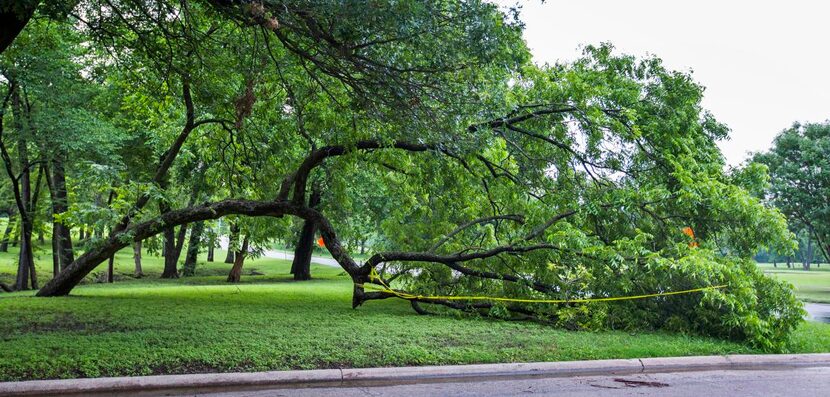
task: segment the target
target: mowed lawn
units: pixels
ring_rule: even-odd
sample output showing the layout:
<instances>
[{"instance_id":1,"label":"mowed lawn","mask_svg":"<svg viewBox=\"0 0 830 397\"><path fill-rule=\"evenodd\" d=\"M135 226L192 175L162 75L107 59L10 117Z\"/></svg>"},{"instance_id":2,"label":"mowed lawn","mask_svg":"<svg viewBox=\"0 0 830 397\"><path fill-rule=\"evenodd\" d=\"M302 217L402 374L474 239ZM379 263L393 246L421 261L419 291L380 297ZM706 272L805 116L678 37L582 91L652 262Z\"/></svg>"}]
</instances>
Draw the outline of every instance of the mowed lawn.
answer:
<instances>
[{"instance_id":1,"label":"mowed lawn","mask_svg":"<svg viewBox=\"0 0 830 397\"><path fill-rule=\"evenodd\" d=\"M830 264L823 264L819 268L814 264L809 271L802 270L801 264L795 264L796 268L788 269L785 264L778 264L777 268L770 264L759 264L766 274L775 277L793 284L795 290L798 297L804 301L820 303L830 303Z\"/></svg>"},{"instance_id":2,"label":"mowed lawn","mask_svg":"<svg viewBox=\"0 0 830 397\"><path fill-rule=\"evenodd\" d=\"M115 263L119 281L113 285L89 282L75 289L70 297L34 298L31 291L0 295L0 352L0 381L31 379L236 371L540 361L745 353L757 352L740 344L703 337L665 333L595 332L572 332L532 323L495 321L461 316L418 316L405 301L396 300L370 302L355 310L350 307L351 282L339 268L313 266L314 281L292 282L288 274L289 262L264 258L248 262L241 284L229 285L223 281L230 266L224 263L200 264L196 277L160 281L161 258L145 258L145 279L133 280L131 251L120 252ZM791 352L820 352L830 350L830 326L806 322L792 339ZM14 252L0 255L0 278L7 282L14 277ZM39 251L40 279L47 280L51 261L47 251ZM249 275L251 269L263 275Z\"/></svg>"}]
</instances>

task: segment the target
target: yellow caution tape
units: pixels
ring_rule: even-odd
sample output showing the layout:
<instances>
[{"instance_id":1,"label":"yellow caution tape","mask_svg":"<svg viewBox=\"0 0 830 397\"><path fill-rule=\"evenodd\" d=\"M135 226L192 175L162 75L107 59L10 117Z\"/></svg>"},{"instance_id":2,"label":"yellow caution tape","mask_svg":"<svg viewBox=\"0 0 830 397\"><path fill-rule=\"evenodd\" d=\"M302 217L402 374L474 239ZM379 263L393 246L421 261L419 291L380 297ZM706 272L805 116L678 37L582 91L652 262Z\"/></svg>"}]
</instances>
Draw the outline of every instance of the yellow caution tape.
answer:
<instances>
[{"instance_id":1,"label":"yellow caution tape","mask_svg":"<svg viewBox=\"0 0 830 397\"><path fill-rule=\"evenodd\" d=\"M363 284L356 283L355 285L362 288L392 294L402 299L411 300L478 300L525 303L577 303L600 302L642 299L655 297L685 294L726 288L726 285L720 285L684 290L631 296L575 299L528 299L499 297L479 296L435 296L417 295L395 290L389 287L379 276L373 268L369 279L378 281L381 285Z\"/></svg>"}]
</instances>

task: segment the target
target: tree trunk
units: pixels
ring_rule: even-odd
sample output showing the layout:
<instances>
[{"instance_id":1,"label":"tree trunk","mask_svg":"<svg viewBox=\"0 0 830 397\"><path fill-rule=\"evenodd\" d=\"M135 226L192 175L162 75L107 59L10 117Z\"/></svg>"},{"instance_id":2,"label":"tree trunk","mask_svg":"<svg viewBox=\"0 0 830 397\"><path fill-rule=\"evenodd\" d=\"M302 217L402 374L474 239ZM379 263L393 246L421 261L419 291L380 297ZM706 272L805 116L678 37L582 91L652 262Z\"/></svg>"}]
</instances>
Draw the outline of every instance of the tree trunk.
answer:
<instances>
[{"instance_id":1,"label":"tree trunk","mask_svg":"<svg viewBox=\"0 0 830 397\"><path fill-rule=\"evenodd\" d=\"M200 247L201 236L204 228L204 222L200 221L195 223L192 227L185 260L183 268L183 276L194 276Z\"/></svg>"},{"instance_id":2,"label":"tree trunk","mask_svg":"<svg viewBox=\"0 0 830 397\"><path fill-rule=\"evenodd\" d=\"M30 212L32 202L29 159L26 138L20 137L17 143L19 164L21 169L18 196L16 200L21 221L20 248L16 286L17 290L29 290L29 279L32 283L31 288L38 288L33 256L32 242L33 224L33 216ZM13 111L18 132L25 136L22 117L22 108L20 99L19 90L15 89L13 97Z\"/></svg>"},{"instance_id":3,"label":"tree trunk","mask_svg":"<svg viewBox=\"0 0 830 397\"><path fill-rule=\"evenodd\" d=\"M249 241L248 236L244 236L242 244L239 250L235 253L235 257L233 266L227 278L227 282L231 282L235 283L240 281L241 277L241 274L247 252Z\"/></svg>"},{"instance_id":4,"label":"tree trunk","mask_svg":"<svg viewBox=\"0 0 830 397\"><path fill-rule=\"evenodd\" d=\"M0 53L2 53L14 40L27 24L30 19L33 15L35 10L40 3L40 0L33 1L21 2L13 7L4 7L0 8Z\"/></svg>"},{"instance_id":5,"label":"tree trunk","mask_svg":"<svg viewBox=\"0 0 830 397\"><path fill-rule=\"evenodd\" d=\"M144 276L142 268L142 240L133 243L133 249L134 255L133 255L135 266L134 275L136 278L140 278Z\"/></svg>"},{"instance_id":6,"label":"tree trunk","mask_svg":"<svg viewBox=\"0 0 830 397\"><path fill-rule=\"evenodd\" d=\"M0 252L8 252L8 247L10 238L14 224L14 217L16 213L13 207L9 211L8 222L5 228L3 236L2 241L0 241Z\"/></svg>"},{"instance_id":7,"label":"tree trunk","mask_svg":"<svg viewBox=\"0 0 830 397\"><path fill-rule=\"evenodd\" d=\"M113 283L114 281L114 256L111 256L108 261L107 282L109 283Z\"/></svg>"},{"instance_id":8,"label":"tree trunk","mask_svg":"<svg viewBox=\"0 0 830 397\"><path fill-rule=\"evenodd\" d=\"M164 269L161 278L178 278L177 265L177 259L174 254L175 250L175 233L173 226L164 229L164 250L166 253L164 263Z\"/></svg>"},{"instance_id":9,"label":"tree trunk","mask_svg":"<svg viewBox=\"0 0 830 397\"><path fill-rule=\"evenodd\" d=\"M65 171L62 156L59 152L51 162L51 170L47 175L47 186L49 186L52 205L52 210L53 216L64 214L68 209L68 198L66 187ZM72 241L70 226L58 221L53 221L53 236L57 236L58 243L57 246L58 250L52 253L58 256L61 270L74 261L74 251ZM83 227L81 233L83 237Z\"/></svg>"},{"instance_id":10,"label":"tree trunk","mask_svg":"<svg viewBox=\"0 0 830 397\"><path fill-rule=\"evenodd\" d=\"M296 281L308 280L311 278L310 271L310 263L313 252L316 229L316 224L312 221L305 221L301 230L295 250L291 269L291 273Z\"/></svg>"},{"instance_id":11,"label":"tree trunk","mask_svg":"<svg viewBox=\"0 0 830 397\"><path fill-rule=\"evenodd\" d=\"M51 239L52 252L53 270L53 277L57 275L60 271L60 258L59 254L60 248L60 242L59 237L56 232L55 233L54 224Z\"/></svg>"},{"instance_id":12,"label":"tree trunk","mask_svg":"<svg viewBox=\"0 0 830 397\"><path fill-rule=\"evenodd\" d=\"M803 257L804 261L803 262L803 266L804 270L809 271L810 269L811 264L813 256L813 248L812 239L808 238L806 250Z\"/></svg>"},{"instance_id":13,"label":"tree trunk","mask_svg":"<svg viewBox=\"0 0 830 397\"><path fill-rule=\"evenodd\" d=\"M234 252L233 248L238 238L239 228L234 224L230 224L230 232L228 240L228 244L226 257L223 263L235 263L234 256Z\"/></svg>"},{"instance_id":14,"label":"tree trunk","mask_svg":"<svg viewBox=\"0 0 830 397\"><path fill-rule=\"evenodd\" d=\"M327 250L350 276L355 283L369 282L369 274L366 266L359 266L342 247L330 222L318 212L286 201L256 201L236 199L228 199L179 210L171 211L151 220L134 224L121 231L116 231L103 242L92 247L81 255L61 273L47 283L38 291L37 296L65 296L93 270L119 250L130 245L132 241L143 240L164 232L169 227L198 221L213 220L232 215L255 217L272 217L277 218L289 215L296 216L305 220L311 219L315 220L326 243ZM353 305L358 306L367 299L362 287L354 286Z\"/></svg>"},{"instance_id":15,"label":"tree trunk","mask_svg":"<svg viewBox=\"0 0 830 397\"><path fill-rule=\"evenodd\" d=\"M183 249L184 242L189 225L185 224L179 227L176 239L175 251L174 254L175 260L177 263L180 257L181 257L181 253Z\"/></svg>"},{"instance_id":16,"label":"tree trunk","mask_svg":"<svg viewBox=\"0 0 830 397\"><path fill-rule=\"evenodd\" d=\"M297 244L295 249L294 258L292 263L291 272L294 276L294 280L298 281L311 280L310 267L310 263L314 247L317 224L312 220L306 220L300 233ZM313 208L320 204L321 195L318 189L314 188L309 199L309 207Z\"/></svg>"},{"instance_id":17,"label":"tree trunk","mask_svg":"<svg viewBox=\"0 0 830 397\"><path fill-rule=\"evenodd\" d=\"M207 257L207 262L214 262L215 241L211 240L208 244Z\"/></svg>"}]
</instances>

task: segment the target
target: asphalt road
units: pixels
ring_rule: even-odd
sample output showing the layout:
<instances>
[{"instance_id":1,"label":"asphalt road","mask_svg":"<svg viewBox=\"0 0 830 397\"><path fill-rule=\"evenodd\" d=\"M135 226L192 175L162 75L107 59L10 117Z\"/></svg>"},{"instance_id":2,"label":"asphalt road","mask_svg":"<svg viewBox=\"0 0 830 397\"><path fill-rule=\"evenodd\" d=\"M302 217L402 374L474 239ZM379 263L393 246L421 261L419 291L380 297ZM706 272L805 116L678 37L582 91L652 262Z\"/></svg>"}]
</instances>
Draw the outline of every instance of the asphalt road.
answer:
<instances>
[{"instance_id":1,"label":"asphalt road","mask_svg":"<svg viewBox=\"0 0 830 397\"><path fill-rule=\"evenodd\" d=\"M822 322L826 323L830 323L830 304L809 303L805 303L804 309L808 312L808 318L814 321Z\"/></svg>"},{"instance_id":2,"label":"asphalt road","mask_svg":"<svg viewBox=\"0 0 830 397\"><path fill-rule=\"evenodd\" d=\"M256 397L287 396L296 397L313 396L317 397L384 396L402 397L445 396L455 397L492 396L621 396L719 397L760 396L809 397L830 395L830 367L780 370L751 370L687 372L654 374L596 376L562 378L510 379L457 382L361 387L344 387L215 392L207 394L192 394L201 397L226 397L235 396Z\"/></svg>"},{"instance_id":3,"label":"asphalt road","mask_svg":"<svg viewBox=\"0 0 830 397\"><path fill-rule=\"evenodd\" d=\"M273 250L268 250L263 253L265 257L289 260L293 260L294 254L281 251ZM329 258L313 256L310 262L322 265L334 267L341 267L335 259ZM226 250L228 246L228 241L227 237L220 237L220 248Z\"/></svg>"},{"instance_id":4,"label":"asphalt road","mask_svg":"<svg viewBox=\"0 0 830 397\"><path fill-rule=\"evenodd\" d=\"M293 260L295 256L291 253L288 253L280 251L273 250L269 250L264 252L264 256L271 258L283 259L288 260ZM327 266L336 267L340 268L341 267L335 259L322 257L312 256L311 261L313 263Z\"/></svg>"}]
</instances>

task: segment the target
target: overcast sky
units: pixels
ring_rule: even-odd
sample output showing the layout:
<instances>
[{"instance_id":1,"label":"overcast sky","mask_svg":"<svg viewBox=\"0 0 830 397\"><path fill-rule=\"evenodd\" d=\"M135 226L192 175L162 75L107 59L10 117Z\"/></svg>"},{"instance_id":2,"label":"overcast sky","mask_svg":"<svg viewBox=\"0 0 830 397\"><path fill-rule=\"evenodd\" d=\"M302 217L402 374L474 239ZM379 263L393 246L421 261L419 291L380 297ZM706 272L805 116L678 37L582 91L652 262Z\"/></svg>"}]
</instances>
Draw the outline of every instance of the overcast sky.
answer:
<instances>
[{"instance_id":1,"label":"overcast sky","mask_svg":"<svg viewBox=\"0 0 830 397\"><path fill-rule=\"evenodd\" d=\"M543 4L538 0L520 1L523 6L521 16L526 25L525 37L537 63L572 60L580 54L579 45L612 42L620 52L636 55L653 54L662 58L668 68L693 72L694 78L706 87L704 106L732 129L730 141L720 144L729 164L736 165L745 160L748 152L766 150L776 134L796 121L823 121L830 118L830 2L818 0L758 1L728 0L664 1L652 0L548 0ZM499 4L515 4L517 0L498 0Z\"/></svg>"}]
</instances>

